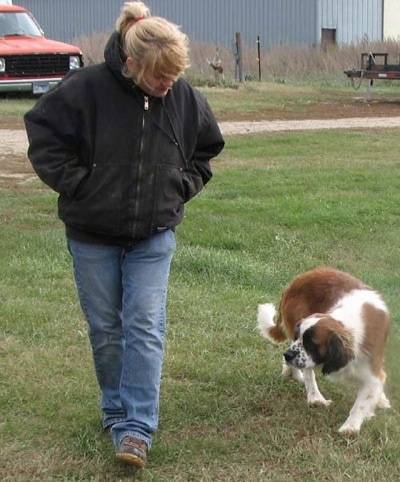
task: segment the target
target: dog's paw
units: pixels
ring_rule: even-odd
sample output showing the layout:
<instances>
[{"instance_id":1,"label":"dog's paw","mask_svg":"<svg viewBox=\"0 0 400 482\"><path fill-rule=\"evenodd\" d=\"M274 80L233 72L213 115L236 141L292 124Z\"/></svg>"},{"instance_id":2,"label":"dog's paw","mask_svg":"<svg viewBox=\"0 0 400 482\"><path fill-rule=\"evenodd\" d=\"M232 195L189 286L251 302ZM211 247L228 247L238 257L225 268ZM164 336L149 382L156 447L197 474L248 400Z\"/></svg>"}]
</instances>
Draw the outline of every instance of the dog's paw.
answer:
<instances>
[{"instance_id":1,"label":"dog's paw","mask_svg":"<svg viewBox=\"0 0 400 482\"><path fill-rule=\"evenodd\" d=\"M315 398L307 401L308 405L313 408L320 407L328 407L332 404L332 400L327 400L323 398Z\"/></svg>"},{"instance_id":2,"label":"dog's paw","mask_svg":"<svg viewBox=\"0 0 400 482\"><path fill-rule=\"evenodd\" d=\"M350 424L344 423L339 429L339 433L345 436L354 436L358 434L360 430L360 428Z\"/></svg>"},{"instance_id":3,"label":"dog's paw","mask_svg":"<svg viewBox=\"0 0 400 482\"><path fill-rule=\"evenodd\" d=\"M391 407L390 401L387 399L385 395L382 395L377 405L377 408L380 409L390 409Z\"/></svg>"}]
</instances>

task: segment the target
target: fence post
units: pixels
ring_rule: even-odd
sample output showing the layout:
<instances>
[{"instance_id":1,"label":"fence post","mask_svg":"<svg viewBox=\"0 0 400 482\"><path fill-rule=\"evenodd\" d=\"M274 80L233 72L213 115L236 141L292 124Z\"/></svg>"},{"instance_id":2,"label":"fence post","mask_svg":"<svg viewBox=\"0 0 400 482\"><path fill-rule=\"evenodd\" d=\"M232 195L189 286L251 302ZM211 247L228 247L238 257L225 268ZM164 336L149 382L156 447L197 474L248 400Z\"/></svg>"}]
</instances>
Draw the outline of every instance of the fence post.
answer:
<instances>
[{"instance_id":1,"label":"fence post","mask_svg":"<svg viewBox=\"0 0 400 482\"><path fill-rule=\"evenodd\" d=\"M238 70L239 82L242 83L243 81L243 54L242 43L241 34L240 32L236 32L235 37L236 35L236 46L237 56L236 58Z\"/></svg>"}]
</instances>

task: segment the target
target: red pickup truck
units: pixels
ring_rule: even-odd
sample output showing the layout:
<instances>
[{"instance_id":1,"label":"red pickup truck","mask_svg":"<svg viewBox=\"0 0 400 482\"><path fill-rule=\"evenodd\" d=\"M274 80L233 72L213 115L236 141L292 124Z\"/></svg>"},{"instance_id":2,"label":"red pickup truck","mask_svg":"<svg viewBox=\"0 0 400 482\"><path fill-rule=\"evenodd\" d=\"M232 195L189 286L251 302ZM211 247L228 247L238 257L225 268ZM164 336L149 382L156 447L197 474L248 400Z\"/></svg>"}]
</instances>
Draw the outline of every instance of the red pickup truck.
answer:
<instances>
[{"instance_id":1,"label":"red pickup truck","mask_svg":"<svg viewBox=\"0 0 400 482\"><path fill-rule=\"evenodd\" d=\"M59 83L68 71L79 68L83 66L83 58L81 50L76 46L71 45L45 38L42 29L31 13L21 6L0 4L0 92L30 92L34 94L42 94Z\"/></svg>"}]
</instances>

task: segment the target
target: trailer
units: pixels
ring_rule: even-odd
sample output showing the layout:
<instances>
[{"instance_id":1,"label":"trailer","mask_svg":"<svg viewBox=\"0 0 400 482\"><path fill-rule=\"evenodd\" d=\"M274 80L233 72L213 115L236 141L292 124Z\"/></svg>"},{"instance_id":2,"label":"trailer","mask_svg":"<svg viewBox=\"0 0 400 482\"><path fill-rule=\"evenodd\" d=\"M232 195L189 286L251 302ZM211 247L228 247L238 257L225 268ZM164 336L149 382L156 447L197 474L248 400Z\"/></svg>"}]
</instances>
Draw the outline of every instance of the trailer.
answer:
<instances>
[{"instance_id":1,"label":"trailer","mask_svg":"<svg viewBox=\"0 0 400 482\"><path fill-rule=\"evenodd\" d=\"M369 101L372 86L375 79L388 80L400 80L400 56L398 61L396 64L388 63L388 53L378 53L370 52L361 54L361 66L359 69L353 68L344 69L344 73L351 81L352 85L355 90L359 89L363 80L367 80L367 88L366 97Z\"/></svg>"}]
</instances>

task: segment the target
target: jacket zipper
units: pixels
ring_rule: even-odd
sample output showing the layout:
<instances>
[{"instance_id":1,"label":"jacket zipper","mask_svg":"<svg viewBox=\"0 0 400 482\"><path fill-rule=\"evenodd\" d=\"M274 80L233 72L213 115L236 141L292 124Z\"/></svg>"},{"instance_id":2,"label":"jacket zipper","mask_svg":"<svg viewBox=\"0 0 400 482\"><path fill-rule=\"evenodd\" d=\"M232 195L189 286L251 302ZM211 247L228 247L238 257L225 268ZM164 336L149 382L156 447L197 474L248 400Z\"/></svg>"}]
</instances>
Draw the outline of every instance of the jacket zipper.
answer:
<instances>
[{"instance_id":1,"label":"jacket zipper","mask_svg":"<svg viewBox=\"0 0 400 482\"><path fill-rule=\"evenodd\" d=\"M140 159L138 172L137 191L135 207L134 226L133 232L136 232L136 220L138 219L140 194L140 182L142 166L143 159L144 145L144 136L145 118L145 114L149 109L149 97L145 95L143 99L144 105L143 103L144 111L142 121L142 131L139 158Z\"/></svg>"}]
</instances>

